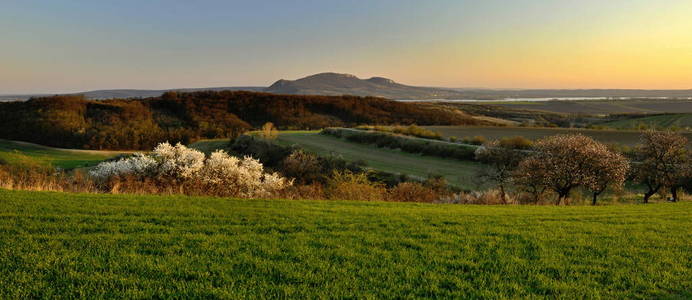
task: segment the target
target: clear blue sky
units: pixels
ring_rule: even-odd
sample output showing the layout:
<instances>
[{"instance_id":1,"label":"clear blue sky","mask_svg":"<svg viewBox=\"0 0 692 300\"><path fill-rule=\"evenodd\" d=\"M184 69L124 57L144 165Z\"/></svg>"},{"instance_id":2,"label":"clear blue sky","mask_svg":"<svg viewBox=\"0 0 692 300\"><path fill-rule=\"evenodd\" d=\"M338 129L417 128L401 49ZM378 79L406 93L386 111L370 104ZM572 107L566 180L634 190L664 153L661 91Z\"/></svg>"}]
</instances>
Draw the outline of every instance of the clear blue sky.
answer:
<instances>
[{"instance_id":1,"label":"clear blue sky","mask_svg":"<svg viewBox=\"0 0 692 300\"><path fill-rule=\"evenodd\" d=\"M267 85L280 78L293 79L318 72L331 71L349 73L362 77L385 76L407 84L439 86L530 87L562 88L591 87L692 88L692 0L646 1L642 0L582 1L553 0L417 1L398 0L346 1L169 1L3 0L0 5L0 94L36 92L62 92L109 88L152 88Z\"/></svg>"}]
</instances>

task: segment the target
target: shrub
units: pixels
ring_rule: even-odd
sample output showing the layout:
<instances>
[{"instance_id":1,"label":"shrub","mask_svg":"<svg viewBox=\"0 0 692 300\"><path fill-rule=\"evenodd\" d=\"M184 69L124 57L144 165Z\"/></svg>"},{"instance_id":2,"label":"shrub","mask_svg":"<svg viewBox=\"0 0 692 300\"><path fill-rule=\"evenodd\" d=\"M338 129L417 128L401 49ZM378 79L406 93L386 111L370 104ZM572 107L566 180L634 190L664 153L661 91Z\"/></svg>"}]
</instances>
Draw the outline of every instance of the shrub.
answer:
<instances>
[{"instance_id":1,"label":"shrub","mask_svg":"<svg viewBox=\"0 0 692 300\"><path fill-rule=\"evenodd\" d=\"M89 173L111 191L116 192L125 186L137 190L147 189L146 185L139 185L134 182L143 182L154 186L158 192L179 188L180 192L184 193L207 194L220 196L251 197L264 197L272 195L292 184L292 181L287 180L276 173L265 173L263 166L259 161L247 156L242 159L231 156L221 150L214 152L207 158L199 151L180 145L172 146L166 142L156 147L151 155L145 155L141 154L115 161L103 162L96 167Z\"/></svg>"},{"instance_id":2,"label":"shrub","mask_svg":"<svg viewBox=\"0 0 692 300\"><path fill-rule=\"evenodd\" d=\"M509 137L503 138L499 140L499 145L502 147L510 149L525 150L531 149L533 146L533 141L522 136L516 136L512 137Z\"/></svg>"},{"instance_id":3,"label":"shrub","mask_svg":"<svg viewBox=\"0 0 692 300\"><path fill-rule=\"evenodd\" d=\"M423 202L430 203L434 202L438 200L440 196L437 191L432 188L424 186L423 184L415 182L404 182L399 184L390 190L389 197L390 201L403 202Z\"/></svg>"},{"instance_id":4,"label":"shrub","mask_svg":"<svg viewBox=\"0 0 692 300\"><path fill-rule=\"evenodd\" d=\"M371 201L381 201L386 199L386 188L380 183L374 183L368 180L366 173L355 173L347 171L334 171L334 172L327 182L326 197L332 200L348 200Z\"/></svg>"},{"instance_id":5,"label":"shrub","mask_svg":"<svg viewBox=\"0 0 692 300\"><path fill-rule=\"evenodd\" d=\"M465 137L462 139L462 143L476 145L480 145L484 144L487 140L485 137L481 136L476 136L472 137Z\"/></svg>"},{"instance_id":6,"label":"shrub","mask_svg":"<svg viewBox=\"0 0 692 300\"><path fill-rule=\"evenodd\" d=\"M296 150L283 160L281 170L284 175L295 179L297 183L305 184L320 181L324 175L323 170L323 166L317 156L301 150Z\"/></svg>"},{"instance_id":7,"label":"shrub","mask_svg":"<svg viewBox=\"0 0 692 300\"><path fill-rule=\"evenodd\" d=\"M76 171L68 172L54 169L49 167L33 165L0 165L0 188L9 189L47 191L78 192L92 192L96 191L96 186L92 180L81 171Z\"/></svg>"}]
</instances>

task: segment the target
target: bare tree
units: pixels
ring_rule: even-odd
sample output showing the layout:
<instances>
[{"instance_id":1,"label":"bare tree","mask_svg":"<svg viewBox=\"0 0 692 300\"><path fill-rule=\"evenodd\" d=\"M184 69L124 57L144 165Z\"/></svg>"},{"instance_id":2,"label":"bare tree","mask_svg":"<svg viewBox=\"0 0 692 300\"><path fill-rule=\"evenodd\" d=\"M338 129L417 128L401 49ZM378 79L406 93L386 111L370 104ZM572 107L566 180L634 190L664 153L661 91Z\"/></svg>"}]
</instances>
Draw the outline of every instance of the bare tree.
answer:
<instances>
[{"instance_id":1,"label":"bare tree","mask_svg":"<svg viewBox=\"0 0 692 300\"><path fill-rule=\"evenodd\" d=\"M538 204L541 200L547 189L547 185L545 171L545 165L535 157L528 157L519 163L516 170L512 173L512 180L515 185L522 190L532 195L534 204Z\"/></svg>"},{"instance_id":2,"label":"bare tree","mask_svg":"<svg viewBox=\"0 0 692 300\"><path fill-rule=\"evenodd\" d=\"M677 191L681 178L684 178L689 158L687 147L687 139L683 136L677 133L670 131L647 131L642 135L642 139L640 143L636 148L636 156L638 163L634 165L634 177L637 182L646 186L647 190L644 195L643 203L648 203L650 197L659 192L663 188L667 187L672 189L674 199L677 201Z\"/></svg>"},{"instance_id":3,"label":"bare tree","mask_svg":"<svg viewBox=\"0 0 692 300\"><path fill-rule=\"evenodd\" d=\"M490 168L481 168L479 172L479 177L496 183L500 190L500 195L503 203L507 204L506 193L506 186L510 183L514 171L525 156L525 152L519 151L510 143L504 143L498 140L494 140L485 143L475 151L476 159L491 166Z\"/></svg>"}]
</instances>

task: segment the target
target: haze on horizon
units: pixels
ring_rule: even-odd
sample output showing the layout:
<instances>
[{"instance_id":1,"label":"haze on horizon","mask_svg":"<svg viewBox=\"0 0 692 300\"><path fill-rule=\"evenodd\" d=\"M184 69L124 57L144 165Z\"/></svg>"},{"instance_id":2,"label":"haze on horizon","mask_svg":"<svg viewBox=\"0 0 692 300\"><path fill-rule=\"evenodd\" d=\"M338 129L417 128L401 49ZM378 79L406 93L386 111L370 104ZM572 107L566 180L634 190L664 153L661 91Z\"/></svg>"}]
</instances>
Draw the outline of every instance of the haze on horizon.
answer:
<instances>
[{"instance_id":1,"label":"haze on horizon","mask_svg":"<svg viewBox=\"0 0 692 300\"><path fill-rule=\"evenodd\" d=\"M578 1L556 0L419 1L399 0L365 1L236 1L105 1L63 0L49 1L7 0L0 3L0 94L77 92L89 90L119 88L150 89L225 86L267 86L277 79L294 79L316 73L329 71L353 74L362 78L384 76L408 85L451 87L521 88L592 88L691 89L692 82L692 0L647 0Z\"/></svg>"}]
</instances>

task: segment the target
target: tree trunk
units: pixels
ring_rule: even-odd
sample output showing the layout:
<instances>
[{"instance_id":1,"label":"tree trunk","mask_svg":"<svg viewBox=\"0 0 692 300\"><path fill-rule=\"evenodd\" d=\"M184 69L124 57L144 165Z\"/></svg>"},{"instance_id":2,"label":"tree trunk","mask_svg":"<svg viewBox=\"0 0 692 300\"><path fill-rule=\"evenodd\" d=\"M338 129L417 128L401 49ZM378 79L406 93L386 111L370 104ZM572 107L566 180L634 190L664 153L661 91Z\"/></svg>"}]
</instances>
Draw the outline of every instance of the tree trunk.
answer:
<instances>
[{"instance_id":1,"label":"tree trunk","mask_svg":"<svg viewBox=\"0 0 692 300\"><path fill-rule=\"evenodd\" d=\"M657 193L660 188L661 188L660 185L655 187L650 184L647 184L648 189L649 189L644 195L644 203L648 203L650 197Z\"/></svg>"},{"instance_id":2,"label":"tree trunk","mask_svg":"<svg viewBox=\"0 0 692 300\"><path fill-rule=\"evenodd\" d=\"M595 206L597 202L598 193L594 192L592 196L592 205Z\"/></svg>"},{"instance_id":3,"label":"tree trunk","mask_svg":"<svg viewBox=\"0 0 692 300\"><path fill-rule=\"evenodd\" d=\"M671 188L671 192L673 200L673 202L678 202L678 191L679 187L677 186Z\"/></svg>"},{"instance_id":4,"label":"tree trunk","mask_svg":"<svg viewBox=\"0 0 692 300\"><path fill-rule=\"evenodd\" d=\"M506 197L505 189L503 184L501 184L499 185L501 198L503 204L507 204Z\"/></svg>"},{"instance_id":5,"label":"tree trunk","mask_svg":"<svg viewBox=\"0 0 692 300\"><path fill-rule=\"evenodd\" d=\"M644 201L644 203L648 203L649 202L649 198L655 194L655 192L651 190L647 191L644 195L643 203Z\"/></svg>"}]
</instances>

